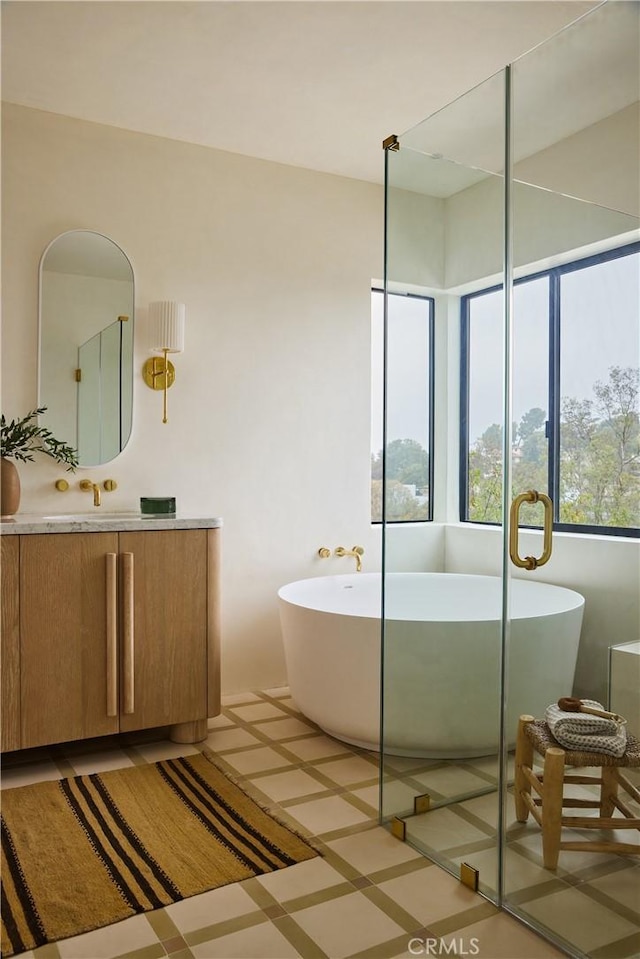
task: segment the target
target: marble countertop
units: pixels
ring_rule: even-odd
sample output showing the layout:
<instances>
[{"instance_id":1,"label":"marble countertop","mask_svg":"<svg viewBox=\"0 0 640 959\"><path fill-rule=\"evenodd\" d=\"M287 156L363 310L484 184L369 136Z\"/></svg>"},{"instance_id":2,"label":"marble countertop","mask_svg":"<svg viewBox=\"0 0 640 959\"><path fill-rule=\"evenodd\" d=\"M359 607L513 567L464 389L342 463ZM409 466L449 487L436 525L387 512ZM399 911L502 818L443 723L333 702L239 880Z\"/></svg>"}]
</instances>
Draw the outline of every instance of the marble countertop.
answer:
<instances>
[{"instance_id":1,"label":"marble countertop","mask_svg":"<svg viewBox=\"0 0 640 959\"><path fill-rule=\"evenodd\" d=\"M88 532L155 530L209 529L222 527L223 522L221 517L199 517L180 514L160 516L146 515L133 511L107 512L97 508L92 512L42 515L38 514L21 513L0 522L0 531L2 535L13 534L71 533Z\"/></svg>"}]
</instances>

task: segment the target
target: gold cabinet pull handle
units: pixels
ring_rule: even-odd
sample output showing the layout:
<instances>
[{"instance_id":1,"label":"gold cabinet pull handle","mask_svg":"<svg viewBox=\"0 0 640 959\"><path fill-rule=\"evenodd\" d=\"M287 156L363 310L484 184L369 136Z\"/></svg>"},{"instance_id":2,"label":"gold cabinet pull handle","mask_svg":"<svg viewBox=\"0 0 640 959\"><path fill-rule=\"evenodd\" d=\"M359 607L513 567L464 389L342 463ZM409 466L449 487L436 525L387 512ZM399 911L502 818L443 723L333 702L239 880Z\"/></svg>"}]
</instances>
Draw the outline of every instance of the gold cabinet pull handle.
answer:
<instances>
[{"instance_id":1,"label":"gold cabinet pull handle","mask_svg":"<svg viewBox=\"0 0 640 959\"><path fill-rule=\"evenodd\" d=\"M135 665L134 610L134 558L133 553L122 553L122 628L123 650L123 714L134 714Z\"/></svg>"},{"instance_id":2,"label":"gold cabinet pull handle","mask_svg":"<svg viewBox=\"0 0 640 959\"><path fill-rule=\"evenodd\" d=\"M553 506L551 499L547 495L534 490L530 490L515 497L512 503L510 511L510 534L509 547L510 557L515 566L529 570L533 570L547 563L551 556L552 550ZM518 549L519 533L519 514L521 506L524 502L532 504L542 501L544 508L544 527L543 550L541 556L537 558L532 556L520 557Z\"/></svg>"},{"instance_id":3,"label":"gold cabinet pull handle","mask_svg":"<svg viewBox=\"0 0 640 959\"><path fill-rule=\"evenodd\" d=\"M118 675L117 666L117 558L115 553L106 553L106 709L108 717L116 717L118 713L117 692Z\"/></svg>"}]
</instances>

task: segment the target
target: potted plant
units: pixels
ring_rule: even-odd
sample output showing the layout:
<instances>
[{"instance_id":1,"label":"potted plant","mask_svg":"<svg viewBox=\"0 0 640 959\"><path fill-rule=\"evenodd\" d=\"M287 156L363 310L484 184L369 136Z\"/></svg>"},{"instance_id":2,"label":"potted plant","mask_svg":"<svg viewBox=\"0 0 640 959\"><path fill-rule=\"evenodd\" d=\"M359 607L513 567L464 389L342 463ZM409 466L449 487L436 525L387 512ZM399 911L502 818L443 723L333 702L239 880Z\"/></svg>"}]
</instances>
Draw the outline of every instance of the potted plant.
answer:
<instances>
[{"instance_id":1,"label":"potted plant","mask_svg":"<svg viewBox=\"0 0 640 959\"><path fill-rule=\"evenodd\" d=\"M38 424L37 417L46 412L46 406L30 411L24 418L7 423L4 413L0 418L1 493L1 512L3 517L12 515L18 511L20 500L20 483L18 471L12 459L25 462L34 460L34 453L40 452L51 456L56 462L67 465L67 469L73 471L78 465L78 455L75 449L54 437L50 430Z\"/></svg>"}]
</instances>

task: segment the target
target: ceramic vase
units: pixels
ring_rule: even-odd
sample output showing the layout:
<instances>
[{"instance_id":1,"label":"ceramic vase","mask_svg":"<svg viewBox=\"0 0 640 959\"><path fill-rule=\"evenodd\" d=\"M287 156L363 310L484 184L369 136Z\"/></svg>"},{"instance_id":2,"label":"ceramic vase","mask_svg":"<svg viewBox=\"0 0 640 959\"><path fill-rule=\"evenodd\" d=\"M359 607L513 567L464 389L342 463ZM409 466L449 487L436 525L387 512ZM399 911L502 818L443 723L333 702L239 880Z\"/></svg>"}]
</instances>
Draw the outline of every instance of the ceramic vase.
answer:
<instances>
[{"instance_id":1,"label":"ceramic vase","mask_svg":"<svg viewBox=\"0 0 640 959\"><path fill-rule=\"evenodd\" d=\"M20 503L20 482L18 470L13 462L9 459L1 458L0 490L1 492L1 513L3 518L12 516L18 511Z\"/></svg>"}]
</instances>

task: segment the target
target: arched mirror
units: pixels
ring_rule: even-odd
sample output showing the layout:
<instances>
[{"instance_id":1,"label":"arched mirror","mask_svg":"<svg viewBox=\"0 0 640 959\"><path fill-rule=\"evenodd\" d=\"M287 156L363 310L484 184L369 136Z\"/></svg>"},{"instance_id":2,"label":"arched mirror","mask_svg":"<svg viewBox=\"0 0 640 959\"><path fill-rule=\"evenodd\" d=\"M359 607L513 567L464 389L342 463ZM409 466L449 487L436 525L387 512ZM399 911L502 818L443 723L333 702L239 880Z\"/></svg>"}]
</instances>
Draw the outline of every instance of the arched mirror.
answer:
<instances>
[{"instance_id":1,"label":"arched mirror","mask_svg":"<svg viewBox=\"0 0 640 959\"><path fill-rule=\"evenodd\" d=\"M131 263L119 246L107 237L93 231L75 230L59 235L46 248L40 262L39 339L39 406L48 408L41 418L56 437L76 447L81 467L97 466L112 460L125 447L131 433L133 404L134 277Z\"/></svg>"}]
</instances>

